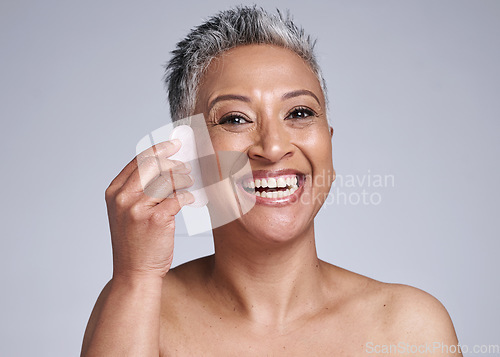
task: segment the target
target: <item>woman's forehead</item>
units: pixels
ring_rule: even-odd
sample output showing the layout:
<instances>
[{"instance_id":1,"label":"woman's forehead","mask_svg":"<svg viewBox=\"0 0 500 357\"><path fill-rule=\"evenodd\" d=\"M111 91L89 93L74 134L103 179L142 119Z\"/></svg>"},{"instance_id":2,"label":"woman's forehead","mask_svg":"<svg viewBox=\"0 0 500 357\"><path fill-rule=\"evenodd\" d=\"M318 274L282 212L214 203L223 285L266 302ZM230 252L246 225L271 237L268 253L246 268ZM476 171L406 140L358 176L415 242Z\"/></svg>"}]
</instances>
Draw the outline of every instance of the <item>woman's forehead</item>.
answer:
<instances>
[{"instance_id":1,"label":"woman's forehead","mask_svg":"<svg viewBox=\"0 0 500 357\"><path fill-rule=\"evenodd\" d=\"M284 48L271 45L246 45L231 49L212 61L205 72L200 83L198 93L198 99L206 103L209 98L215 95L233 94L250 96L254 93L273 93L280 95L287 92L299 90L307 90L313 92L324 102L321 88L318 78L308 64L294 52Z\"/></svg>"}]
</instances>

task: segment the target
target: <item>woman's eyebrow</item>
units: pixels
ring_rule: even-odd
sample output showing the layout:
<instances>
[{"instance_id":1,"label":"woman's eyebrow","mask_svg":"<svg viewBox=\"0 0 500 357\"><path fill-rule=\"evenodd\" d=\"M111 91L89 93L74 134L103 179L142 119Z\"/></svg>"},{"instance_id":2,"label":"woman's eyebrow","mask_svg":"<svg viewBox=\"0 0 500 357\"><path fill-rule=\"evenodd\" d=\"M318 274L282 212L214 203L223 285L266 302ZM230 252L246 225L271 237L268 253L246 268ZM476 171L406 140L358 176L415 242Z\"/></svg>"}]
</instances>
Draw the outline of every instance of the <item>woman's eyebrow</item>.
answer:
<instances>
[{"instance_id":1,"label":"woman's eyebrow","mask_svg":"<svg viewBox=\"0 0 500 357\"><path fill-rule=\"evenodd\" d=\"M304 89L300 89L302 90L297 90L285 93L282 97L282 100L284 100L292 98L299 96L306 95L311 96L317 101L320 106L321 104L319 98L311 91Z\"/></svg>"},{"instance_id":2,"label":"woman's eyebrow","mask_svg":"<svg viewBox=\"0 0 500 357\"><path fill-rule=\"evenodd\" d=\"M215 98L209 103L208 109L209 113L210 111L215 104L221 101L230 100L237 100L242 101L248 103L251 101L250 98L245 96L232 94L228 94L226 95L221 95Z\"/></svg>"},{"instance_id":3,"label":"woman's eyebrow","mask_svg":"<svg viewBox=\"0 0 500 357\"><path fill-rule=\"evenodd\" d=\"M222 95L216 97L209 103L208 110L210 112L214 105L221 101L232 100L236 100L248 103L252 101L250 98L242 95L230 94ZM304 95L311 96L317 101L320 106L321 104L319 99L312 91L305 89L302 89L289 92L282 95L282 100L286 100L292 98Z\"/></svg>"}]
</instances>

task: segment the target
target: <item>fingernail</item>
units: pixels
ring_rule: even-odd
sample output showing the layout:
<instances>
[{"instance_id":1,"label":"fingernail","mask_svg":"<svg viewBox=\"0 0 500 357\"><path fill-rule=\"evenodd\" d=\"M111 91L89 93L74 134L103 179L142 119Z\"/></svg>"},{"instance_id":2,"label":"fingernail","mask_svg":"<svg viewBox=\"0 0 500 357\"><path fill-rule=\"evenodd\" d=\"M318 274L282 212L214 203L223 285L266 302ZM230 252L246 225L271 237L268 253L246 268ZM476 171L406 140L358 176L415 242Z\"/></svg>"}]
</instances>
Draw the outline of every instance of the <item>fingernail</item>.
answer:
<instances>
[{"instance_id":1,"label":"fingernail","mask_svg":"<svg viewBox=\"0 0 500 357\"><path fill-rule=\"evenodd\" d=\"M185 194L183 193L177 193L176 192L175 197L179 202L180 203L181 203L185 201Z\"/></svg>"},{"instance_id":2,"label":"fingernail","mask_svg":"<svg viewBox=\"0 0 500 357\"><path fill-rule=\"evenodd\" d=\"M177 199L180 201L181 205L193 203L194 202L194 198L192 195L185 193L181 193L177 195Z\"/></svg>"},{"instance_id":3,"label":"fingernail","mask_svg":"<svg viewBox=\"0 0 500 357\"><path fill-rule=\"evenodd\" d=\"M185 168L189 171L191 171L192 168L191 165L187 162L184 163Z\"/></svg>"},{"instance_id":4,"label":"fingernail","mask_svg":"<svg viewBox=\"0 0 500 357\"><path fill-rule=\"evenodd\" d=\"M176 146L176 147L181 145L181 141L178 139L173 139L169 141L170 143L171 144L175 146Z\"/></svg>"}]
</instances>

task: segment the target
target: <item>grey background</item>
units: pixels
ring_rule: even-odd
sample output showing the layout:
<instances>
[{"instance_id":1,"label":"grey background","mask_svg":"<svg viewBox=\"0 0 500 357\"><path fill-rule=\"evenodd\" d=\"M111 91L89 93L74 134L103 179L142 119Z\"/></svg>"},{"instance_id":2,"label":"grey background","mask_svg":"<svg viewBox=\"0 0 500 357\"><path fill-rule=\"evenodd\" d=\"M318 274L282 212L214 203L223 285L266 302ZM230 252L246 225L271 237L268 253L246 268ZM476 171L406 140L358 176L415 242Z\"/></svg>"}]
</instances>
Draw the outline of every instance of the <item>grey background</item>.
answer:
<instances>
[{"instance_id":1,"label":"grey background","mask_svg":"<svg viewBox=\"0 0 500 357\"><path fill-rule=\"evenodd\" d=\"M318 39L317 50L329 86L330 116L334 126L334 164L338 175L393 174L395 187L380 188L364 187L369 193L377 192L383 200L378 205L331 204L323 208L316 220L319 257L335 264L382 281L404 283L418 287L437 297L448 309L462 344L500 344L499 322L500 315L498 206L500 109L499 1L390 1L266 1L265 8L289 8L298 23ZM0 266L1 356L78 356L85 325L99 291L112 275L111 252L103 190L135 153L135 145L142 136L166 123L169 112L161 82L162 68L176 42L205 17L239 2L147 1L2 1L0 9L2 157L0 178L2 187ZM175 264L213 252L209 236L177 237ZM349 193L361 192L361 187L343 189Z\"/></svg>"}]
</instances>

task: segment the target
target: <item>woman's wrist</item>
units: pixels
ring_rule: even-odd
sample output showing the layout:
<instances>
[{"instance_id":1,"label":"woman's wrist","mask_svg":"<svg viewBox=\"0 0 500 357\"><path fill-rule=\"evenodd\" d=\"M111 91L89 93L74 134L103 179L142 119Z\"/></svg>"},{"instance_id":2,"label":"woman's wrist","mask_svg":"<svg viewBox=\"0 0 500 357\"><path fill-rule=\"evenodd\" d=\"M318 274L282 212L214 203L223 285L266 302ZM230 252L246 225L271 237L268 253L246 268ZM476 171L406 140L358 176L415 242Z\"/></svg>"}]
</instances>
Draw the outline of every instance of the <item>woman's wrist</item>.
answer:
<instances>
[{"instance_id":1,"label":"woman's wrist","mask_svg":"<svg viewBox=\"0 0 500 357\"><path fill-rule=\"evenodd\" d=\"M133 290L145 292L155 292L153 291L161 292L163 282L163 278L161 276L153 274L142 274L113 274L111 281L111 290L120 289Z\"/></svg>"}]
</instances>

